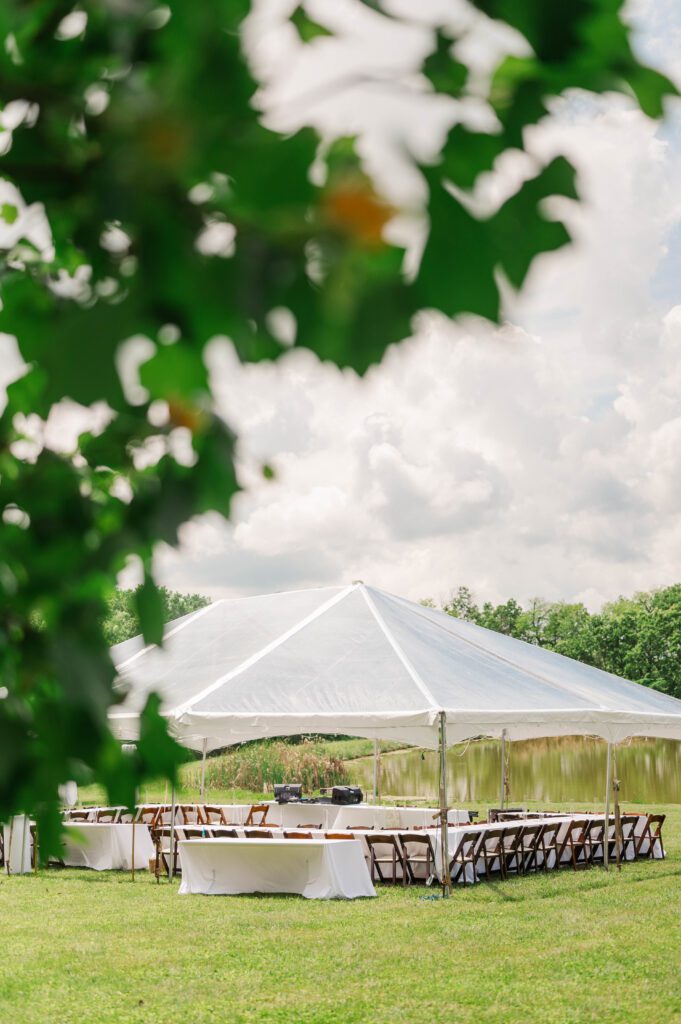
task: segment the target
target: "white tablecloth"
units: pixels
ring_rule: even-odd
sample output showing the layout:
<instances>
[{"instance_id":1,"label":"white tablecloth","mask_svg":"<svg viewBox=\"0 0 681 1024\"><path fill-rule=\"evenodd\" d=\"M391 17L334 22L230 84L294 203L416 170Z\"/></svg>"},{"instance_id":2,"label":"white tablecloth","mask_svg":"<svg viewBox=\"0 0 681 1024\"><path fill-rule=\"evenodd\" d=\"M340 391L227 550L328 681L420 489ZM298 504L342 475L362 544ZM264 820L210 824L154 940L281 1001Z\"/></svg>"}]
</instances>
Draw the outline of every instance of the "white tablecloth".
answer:
<instances>
[{"instance_id":1,"label":"white tablecloth","mask_svg":"<svg viewBox=\"0 0 681 1024\"><path fill-rule=\"evenodd\" d=\"M297 893L309 899L357 898L375 896L361 845L358 841L315 839L309 840L195 839L178 843L182 875L181 894Z\"/></svg>"},{"instance_id":2,"label":"white tablecloth","mask_svg":"<svg viewBox=\"0 0 681 1024\"><path fill-rule=\"evenodd\" d=\"M147 825L142 825L83 822L65 822L65 847L63 857L64 863L69 866L85 867L97 870L130 870L132 866L132 830L135 829L135 869L146 869L155 855L155 849ZM84 841L78 842L81 837Z\"/></svg>"},{"instance_id":3,"label":"white tablecloth","mask_svg":"<svg viewBox=\"0 0 681 1024\"><path fill-rule=\"evenodd\" d=\"M23 815L19 815L14 817L11 825L7 824L3 826L4 847L6 864L9 868L9 874L24 874L32 871L31 860L31 847L30 824L29 818Z\"/></svg>"}]
</instances>

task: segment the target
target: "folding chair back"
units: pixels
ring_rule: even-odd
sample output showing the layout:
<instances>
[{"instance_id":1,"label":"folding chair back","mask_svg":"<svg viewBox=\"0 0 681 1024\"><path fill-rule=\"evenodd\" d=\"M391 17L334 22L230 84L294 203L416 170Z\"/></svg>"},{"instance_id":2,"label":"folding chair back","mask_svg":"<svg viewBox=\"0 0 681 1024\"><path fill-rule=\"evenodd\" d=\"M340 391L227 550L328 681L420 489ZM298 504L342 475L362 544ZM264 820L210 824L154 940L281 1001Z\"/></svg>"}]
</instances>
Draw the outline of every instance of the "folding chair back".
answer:
<instances>
[{"instance_id":1,"label":"folding chair back","mask_svg":"<svg viewBox=\"0 0 681 1024\"><path fill-rule=\"evenodd\" d=\"M120 808L102 808L97 811L96 820L99 823L105 822L114 823L118 821L120 812Z\"/></svg>"},{"instance_id":2,"label":"folding chair back","mask_svg":"<svg viewBox=\"0 0 681 1024\"><path fill-rule=\"evenodd\" d=\"M603 863L604 859L604 846L606 839L606 825L604 816L587 820L584 832L584 837L586 841L585 854L590 864ZM610 824L607 828L609 832Z\"/></svg>"},{"instance_id":3,"label":"folding chair back","mask_svg":"<svg viewBox=\"0 0 681 1024\"><path fill-rule=\"evenodd\" d=\"M503 826L502 831L501 843L502 865L502 877L506 878L509 873L520 873L522 869L522 840L526 826L522 825L515 825L513 826Z\"/></svg>"},{"instance_id":4,"label":"folding chair back","mask_svg":"<svg viewBox=\"0 0 681 1024\"><path fill-rule=\"evenodd\" d=\"M357 826L349 826L348 829L350 831L376 831L373 825L361 825Z\"/></svg>"},{"instance_id":5,"label":"folding chair back","mask_svg":"<svg viewBox=\"0 0 681 1024\"><path fill-rule=\"evenodd\" d=\"M196 824L201 822L201 816L197 805L189 804L182 804L177 806L176 811L176 820L181 823L188 824Z\"/></svg>"},{"instance_id":6,"label":"folding chair back","mask_svg":"<svg viewBox=\"0 0 681 1024\"><path fill-rule=\"evenodd\" d=\"M504 828L500 826L492 829L487 829L480 834L480 841L478 849L478 862L483 861L485 878L489 878L493 874L498 873L503 876L503 842Z\"/></svg>"},{"instance_id":7,"label":"folding chair back","mask_svg":"<svg viewBox=\"0 0 681 1024\"><path fill-rule=\"evenodd\" d=\"M244 832L246 838L261 839L272 839L273 835L271 830L263 829L245 829Z\"/></svg>"},{"instance_id":8,"label":"folding chair back","mask_svg":"<svg viewBox=\"0 0 681 1024\"><path fill-rule=\"evenodd\" d=\"M324 833L326 839L341 840L354 840L357 838L352 835L347 833L337 832L332 832L328 831Z\"/></svg>"},{"instance_id":9,"label":"folding chair back","mask_svg":"<svg viewBox=\"0 0 681 1024\"><path fill-rule=\"evenodd\" d=\"M311 823L298 823L296 827L299 829L307 829L322 830L322 823L315 824Z\"/></svg>"},{"instance_id":10,"label":"folding chair back","mask_svg":"<svg viewBox=\"0 0 681 1024\"><path fill-rule=\"evenodd\" d=\"M150 827L155 827L159 822L160 813L165 809L161 806L138 806L135 818L136 823L146 824Z\"/></svg>"},{"instance_id":11,"label":"folding chair back","mask_svg":"<svg viewBox=\"0 0 681 1024\"><path fill-rule=\"evenodd\" d=\"M207 805L203 805L200 810L204 823L209 824L227 824L223 809L219 806Z\"/></svg>"},{"instance_id":12,"label":"folding chair back","mask_svg":"<svg viewBox=\"0 0 681 1024\"><path fill-rule=\"evenodd\" d=\"M266 825L266 820L270 805L268 804L253 804L250 808L244 824L247 826L253 825L258 826Z\"/></svg>"},{"instance_id":13,"label":"folding chair back","mask_svg":"<svg viewBox=\"0 0 681 1024\"><path fill-rule=\"evenodd\" d=\"M90 821L93 812L87 809L83 809L79 810L71 810L67 812L67 820L74 821Z\"/></svg>"},{"instance_id":14,"label":"folding chair back","mask_svg":"<svg viewBox=\"0 0 681 1024\"><path fill-rule=\"evenodd\" d=\"M207 830L203 828L194 826L182 827L182 834L185 839L190 840L194 839L207 838Z\"/></svg>"},{"instance_id":15,"label":"folding chair back","mask_svg":"<svg viewBox=\"0 0 681 1024\"><path fill-rule=\"evenodd\" d=\"M291 830L291 831L286 830L282 833L285 839L301 839L299 840L308 839L312 841L313 837L311 832Z\"/></svg>"}]
</instances>

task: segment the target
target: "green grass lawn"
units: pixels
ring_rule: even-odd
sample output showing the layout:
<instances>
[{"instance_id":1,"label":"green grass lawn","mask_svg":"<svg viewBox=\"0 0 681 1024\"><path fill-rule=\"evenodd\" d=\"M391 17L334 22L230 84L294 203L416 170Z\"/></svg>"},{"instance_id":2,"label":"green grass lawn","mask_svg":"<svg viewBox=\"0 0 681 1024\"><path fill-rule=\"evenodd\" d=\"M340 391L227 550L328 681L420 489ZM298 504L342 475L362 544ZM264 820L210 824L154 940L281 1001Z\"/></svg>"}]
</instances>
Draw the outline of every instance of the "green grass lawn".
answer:
<instances>
[{"instance_id":1,"label":"green grass lawn","mask_svg":"<svg viewBox=\"0 0 681 1024\"><path fill-rule=\"evenodd\" d=\"M681 806L656 808L668 814L665 828L668 856L665 862L638 862L607 874L598 868L576 874L569 870L456 890L448 901L424 898L434 893L423 888L379 890L378 899L352 902L308 902L298 897L178 897L176 883L156 883L144 872L132 883L127 875L52 868L33 876L0 878L0 1021L10 1024L51 1024L252 1022L314 1022L318 1024L365 1022L486 1022L564 1024L583 1022L681 1021Z\"/></svg>"}]
</instances>

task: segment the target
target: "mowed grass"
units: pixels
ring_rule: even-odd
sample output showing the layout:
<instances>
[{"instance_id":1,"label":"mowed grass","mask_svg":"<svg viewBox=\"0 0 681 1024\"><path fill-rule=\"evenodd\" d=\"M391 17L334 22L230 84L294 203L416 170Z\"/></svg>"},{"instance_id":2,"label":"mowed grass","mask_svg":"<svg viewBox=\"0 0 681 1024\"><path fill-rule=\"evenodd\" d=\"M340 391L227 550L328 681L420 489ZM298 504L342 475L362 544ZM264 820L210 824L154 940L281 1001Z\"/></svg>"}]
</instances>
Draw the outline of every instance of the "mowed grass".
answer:
<instances>
[{"instance_id":1,"label":"mowed grass","mask_svg":"<svg viewBox=\"0 0 681 1024\"><path fill-rule=\"evenodd\" d=\"M52 868L33 876L0 878L0 1021L16 1024L58 1024L250 1022L438 1022L582 1022L681 1021L681 806L655 808L666 813L667 860L624 865L620 874L596 868L574 874L571 870L458 889L447 902L426 888L381 889L377 899L348 902L309 902L295 896L178 897L177 883L157 883L145 872L136 877Z\"/></svg>"}]
</instances>

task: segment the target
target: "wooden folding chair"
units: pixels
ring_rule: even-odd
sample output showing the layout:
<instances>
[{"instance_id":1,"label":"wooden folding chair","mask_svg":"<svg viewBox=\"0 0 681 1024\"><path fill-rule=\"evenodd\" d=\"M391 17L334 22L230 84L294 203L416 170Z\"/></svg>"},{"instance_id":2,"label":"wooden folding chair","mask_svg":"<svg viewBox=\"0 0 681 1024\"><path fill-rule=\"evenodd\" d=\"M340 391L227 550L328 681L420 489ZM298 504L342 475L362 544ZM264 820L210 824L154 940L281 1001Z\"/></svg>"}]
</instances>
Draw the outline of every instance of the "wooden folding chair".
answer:
<instances>
[{"instance_id":1,"label":"wooden folding chair","mask_svg":"<svg viewBox=\"0 0 681 1024\"><path fill-rule=\"evenodd\" d=\"M501 848L502 876L505 880L510 873L520 874L522 870L522 856L520 851L522 840L526 826L522 825L502 826Z\"/></svg>"},{"instance_id":2,"label":"wooden folding chair","mask_svg":"<svg viewBox=\"0 0 681 1024\"><path fill-rule=\"evenodd\" d=\"M654 860L656 844L659 844L661 855L664 859L665 853L661 831L667 815L661 814L653 815L647 814L643 829L639 837L636 849L637 856L643 856ZM643 849L646 840L648 844L647 850Z\"/></svg>"},{"instance_id":3,"label":"wooden folding chair","mask_svg":"<svg viewBox=\"0 0 681 1024\"><path fill-rule=\"evenodd\" d=\"M265 829L245 829L244 832L245 837L251 839L263 839L265 838L270 839L274 838L271 830Z\"/></svg>"},{"instance_id":4,"label":"wooden folding chair","mask_svg":"<svg viewBox=\"0 0 681 1024\"><path fill-rule=\"evenodd\" d=\"M585 855L591 865L604 862L604 855L605 843L607 839L605 817L587 820L584 836L586 842L585 851Z\"/></svg>"},{"instance_id":5,"label":"wooden folding chair","mask_svg":"<svg viewBox=\"0 0 681 1024\"><path fill-rule=\"evenodd\" d=\"M354 840L357 838L347 833L337 832L332 832L329 831L325 832L325 839L342 840Z\"/></svg>"},{"instance_id":6,"label":"wooden folding chair","mask_svg":"<svg viewBox=\"0 0 681 1024\"><path fill-rule=\"evenodd\" d=\"M201 814L198 806L191 804L181 804L176 807L176 822L183 824L201 824Z\"/></svg>"},{"instance_id":7,"label":"wooden folding chair","mask_svg":"<svg viewBox=\"0 0 681 1024\"><path fill-rule=\"evenodd\" d=\"M239 838L239 834L236 829L231 827L216 826L212 826L206 827L205 831L209 834L211 838L224 838L237 839Z\"/></svg>"},{"instance_id":8,"label":"wooden folding chair","mask_svg":"<svg viewBox=\"0 0 681 1024\"><path fill-rule=\"evenodd\" d=\"M412 832L402 832L397 835L403 853L403 862L407 871L407 878L409 883L425 882L435 874L435 852L430 834L424 835ZM414 868L425 865L425 876L417 879Z\"/></svg>"},{"instance_id":9,"label":"wooden folding chair","mask_svg":"<svg viewBox=\"0 0 681 1024\"><path fill-rule=\"evenodd\" d=\"M99 823L106 822L111 823L115 823L118 821L120 813L120 808L102 808L97 811L96 816L96 822Z\"/></svg>"},{"instance_id":10,"label":"wooden folding chair","mask_svg":"<svg viewBox=\"0 0 681 1024\"><path fill-rule=\"evenodd\" d=\"M535 872L539 870L539 855L542 851L541 840L546 826L542 823L524 825L518 846L519 867L521 873Z\"/></svg>"},{"instance_id":11,"label":"wooden folding chair","mask_svg":"<svg viewBox=\"0 0 681 1024\"><path fill-rule=\"evenodd\" d=\"M286 839L308 839L312 841L313 837L311 832L291 830L285 830L283 833L283 837Z\"/></svg>"},{"instance_id":12,"label":"wooden folding chair","mask_svg":"<svg viewBox=\"0 0 681 1024\"><path fill-rule=\"evenodd\" d=\"M559 851L559 861L561 865L565 851L569 853L571 865L575 871L580 867L589 867L588 850L588 841L586 835L588 823L585 819L575 819L568 823L565 836Z\"/></svg>"},{"instance_id":13,"label":"wooden folding chair","mask_svg":"<svg viewBox=\"0 0 681 1024\"><path fill-rule=\"evenodd\" d=\"M370 854L370 870L372 882L379 880L383 883L397 884L399 881L404 887L407 883L407 873L404 861L404 857L396 835L367 835L366 840ZM391 865L391 879L386 879L383 874L381 865ZM380 847L390 847L390 853L381 855ZM402 877L398 879L397 870L398 863L402 869ZM377 846L379 850L378 856L376 850Z\"/></svg>"},{"instance_id":14,"label":"wooden folding chair","mask_svg":"<svg viewBox=\"0 0 681 1024\"><path fill-rule=\"evenodd\" d=\"M125 824L133 824L136 815L132 812L124 809L120 811L118 819L118 823Z\"/></svg>"},{"instance_id":15,"label":"wooden folding chair","mask_svg":"<svg viewBox=\"0 0 681 1024\"><path fill-rule=\"evenodd\" d=\"M621 856L623 860L632 860L636 858L636 851L638 843L638 836L636 836L636 828L638 824L639 816L636 814L626 814L621 816ZM611 841L611 851L609 855L611 859L615 859L615 843L613 838Z\"/></svg>"},{"instance_id":16,"label":"wooden folding chair","mask_svg":"<svg viewBox=\"0 0 681 1024\"><path fill-rule=\"evenodd\" d=\"M478 850L481 844L481 839L484 833L468 831L463 833L453 854L450 859L449 873L452 884L456 884L461 876L464 886L468 883L467 868L471 867L472 875L472 885L478 881L477 866Z\"/></svg>"},{"instance_id":17,"label":"wooden folding chair","mask_svg":"<svg viewBox=\"0 0 681 1024\"><path fill-rule=\"evenodd\" d=\"M168 826L151 827L151 837L155 847L155 864L154 871L156 879L159 879L160 870L169 875L170 873L171 828ZM173 874L178 874L179 858L177 835L172 840L173 856Z\"/></svg>"},{"instance_id":18,"label":"wooden folding chair","mask_svg":"<svg viewBox=\"0 0 681 1024\"><path fill-rule=\"evenodd\" d=\"M253 804L250 808L244 824L247 826L261 826L265 825L268 812L270 808L270 804ZM255 819L259 816L258 820Z\"/></svg>"},{"instance_id":19,"label":"wooden folding chair","mask_svg":"<svg viewBox=\"0 0 681 1024\"><path fill-rule=\"evenodd\" d=\"M540 868L545 872L551 869L556 871L560 866L560 850L563 846L559 841L560 823L553 823L549 822L543 824L542 831L539 838L539 848L542 858ZM552 865L548 864L553 853L553 861Z\"/></svg>"},{"instance_id":20,"label":"wooden folding chair","mask_svg":"<svg viewBox=\"0 0 681 1024\"><path fill-rule=\"evenodd\" d=\"M357 826L349 826L348 829L350 831L376 831L373 825L361 825Z\"/></svg>"},{"instance_id":21,"label":"wooden folding chair","mask_svg":"<svg viewBox=\"0 0 681 1024\"><path fill-rule=\"evenodd\" d=\"M318 831L322 829L322 823L315 824L311 823L298 823L296 827L299 829L309 829L318 830Z\"/></svg>"}]
</instances>

